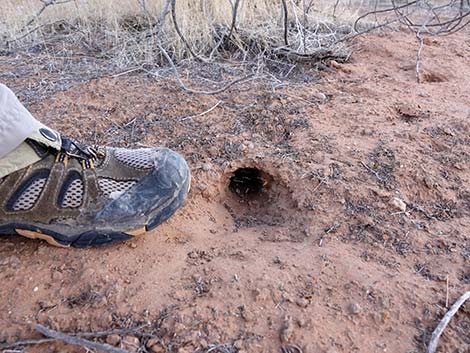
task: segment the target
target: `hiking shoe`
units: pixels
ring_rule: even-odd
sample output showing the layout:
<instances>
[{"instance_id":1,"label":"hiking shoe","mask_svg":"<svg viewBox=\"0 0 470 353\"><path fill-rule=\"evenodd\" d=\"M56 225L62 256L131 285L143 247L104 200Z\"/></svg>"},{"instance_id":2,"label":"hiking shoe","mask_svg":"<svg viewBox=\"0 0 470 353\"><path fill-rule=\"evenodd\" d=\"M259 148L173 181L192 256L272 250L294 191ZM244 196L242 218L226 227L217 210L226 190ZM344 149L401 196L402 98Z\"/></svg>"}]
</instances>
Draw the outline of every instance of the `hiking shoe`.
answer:
<instances>
[{"instance_id":1,"label":"hiking shoe","mask_svg":"<svg viewBox=\"0 0 470 353\"><path fill-rule=\"evenodd\" d=\"M32 140L25 141L41 159L36 163L0 179L0 234L17 234L30 238L41 238L54 245L65 247L82 247L103 245L132 238L151 230L166 220L183 204L190 187L190 172L185 160L178 154L166 148L125 149L104 147L90 148L68 138L62 137L62 148L57 150Z\"/></svg>"}]
</instances>

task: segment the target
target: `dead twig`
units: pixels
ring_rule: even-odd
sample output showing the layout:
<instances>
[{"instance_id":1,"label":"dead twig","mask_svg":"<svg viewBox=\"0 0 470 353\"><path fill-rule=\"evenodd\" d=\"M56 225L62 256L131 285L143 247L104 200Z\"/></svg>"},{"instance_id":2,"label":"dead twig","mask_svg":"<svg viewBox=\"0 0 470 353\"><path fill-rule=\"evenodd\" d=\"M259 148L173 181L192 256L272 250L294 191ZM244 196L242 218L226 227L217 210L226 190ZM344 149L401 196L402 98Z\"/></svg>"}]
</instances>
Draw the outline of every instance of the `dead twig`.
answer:
<instances>
[{"instance_id":1,"label":"dead twig","mask_svg":"<svg viewBox=\"0 0 470 353\"><path fill-rule=\"evenodd\" d=\"M32 29L15 38L8 41L7 43L10 44L17 42L23 39L41 29L45 27L57 25L56 24L62 23L65 21L63 20L58 20L51 23L47 23L39 25ZM66 23L72 27L69 23ZM21 30L24 31L25 29Z\"/></svg>"},{"instance_id":2,"label":"dead twig","mask_svg":"<svg viewBox=\"0 0 470 353\"><path fill-rule=\"evenodd\" d=\"M449 275L447 275L446 278L446 308L448 308L449 302Z\"/></svg>"},{"instance_id":3,"label":"dead twig","mask_svg":"<svg viewBox=\"0 0 470 353\"><path fill-rule=\"evenodd\" d=\"M113 334L127 334L138 333L142 329L149 326L147 325L142 325L143 326L133 327L135 328L116 329L104 331L76 333L68 335L71 337L88 337L92 338L96 337L107 336ZM51 338L33 339L25 340L9 343L4 343L0 344L0 351L8 348L12 348L31 345L35 345L53 342L57 340L57 338Z\"/></svg>"},{"instance_id":4,"label":"dead twig","mask_svg":"<svg viewBox=\"0 0 470 353\"><path fill-rule=\"evenodd\" d=\"M288 37L288 10L286 2L286 0L281 0L282 4L283 13L284 29L284 42L285 46L289 46Z\"/></svg>"},{"instance_id":5,"label":"dead twig","mask_svg":"<svg viewBox=\"0 0 470 353\"><path fill-rule=\"evenodd\" d=\"M42 28L55 25L55 24L63 22L63 20L59 20L52 23L41 24L30 30L26 31L32 24L38 20L38 19L47 8L51 6L56 5L64 4L72 2L74 0L60 0L62 1L54 0L41 0L43 5L38 11L23 27L19 32L21 35L13 39L7 41L7 46L13 43L21 40L26 37Z\"/></svg>"},{"instance_id":6,"label":"dead twig","mask_svg":"<svg viewBox=\"0 0 470 353\"><path fill-rule=\"evenodd\" d=\"M222 43L227 42L231 39L233 32L236 28L237 14L239 6L241 0L236 0L234 4L233 5L232 16L232 20L228 35L226 37L222 36L216 45L212 50L209 56L211 60L214 54L218 49Z\"/></svg>"},{"instance_id":7,"label":"dead twig","mask_svg":"<svg viewBox=\"0 0 470 353\"><path fill-rule=\"evenodd\" d=\"M367 170L376 176L376 177L380 182L384 182L385 180L377 173L379 172L377 172L364 163L365 162L360 161L361 165Z\"/></svg>"},{"instance_id":8,"label":"dead twig","mask_svg":"<svg viewBox=\"0 0 470 353\"><path fill-rule=\"evenodd\" d=\"M131 353L129 351L103 343L99 343L74 336L68 335L58 331L52 330L46 327L41 325L36 325L36 331L47 337L62 341L68 344L81 346L90 349L94 349L105 352L110 353Z\"/></svg>"},{"instance_id":9,"label":"dead twig","mask_svg":"<svg viewBox=\"0 0 470 353\"><path fill-rule=\"evenodd\" d=\"M232 86L238 83L247 81L257 78L252 74L233 80L222 87L218 89L210 91L201 90L197 90L187 87L182 80L177 67L173 60L166 50L163 47L161 41L161 32L165 18L167 16L170 5L172 5L172 9L174 9L175 0L167 0L163 7L163 9L158 22L158 28L155 36L156 44L160 51L167 61L174 72L176 78L179 84L182 89L189 93L207 95L212 95L220 93L226 90Z\"/></svg>"},{"instance_id":10,"label":"dead twig","mask_svg":"<svg viewBox=\"0 0 470 353\"><path fill-rule=\"evenodd\" d=\"M428 348L428 353L433 353L436 351L439 340L441 335L452 318L457 312L462 305L470 298L470 290L461 296L452 306L449 310L444 316L441 320L438 325L433 332L431 336L430 342Z\"/></svg>"},{"instance_id":11,"label":"dead twig","mask_svg":"<svg viewBox=\"0 0 470 353\"><path fill-rule=\"evenodd\" d=\"M35 339L25 340L9 343L4 343L0 344L0 350L5 350L5 349L18 347L30 345L34 345L52 342L56 340L53 338L44 338L42 339Z\"/></svg>"},{"instance_id":12,"label":"dead twig","mask_svg":"<svg viewBox=\"0 0 470 353\"><path fill-rule=\"evenodd\" d=\"M316 192L322 185L327 183L327 178L322 178L317 186L312 190L312 194Z\"/></svg>"},{"instance_id":13,"label":"dead twig","mask_svg":"<svg viewBox=\"0 0 470 353\"><path fill-rule=\"evenodd\" d=\"M197 117L199 117L207 114L211 112L216 108L222 103L222 100L219 100L216 104L207 110L201 113L194 115L184 117L179 120L182 121L183 121Z\"/></svg>"},{"instance_id":14,"label":"dead twig","mask_svg":"<svg viewBox=\"0 0 470 353\"><path fill-rule=\"evenodd\" d=\"M416 37L419 43L419 46L417 51L416 60L415 70L416 74L417 83L421 83L420 65L421 63L421 54L424 44L423 38L422 38L420 29L416 33Z\"/></svg>"},{"instance_id":15,"label":"dead twig","mask_svg":"<svg viewBox=\"0 0 470 353\"><path fill-rule=\"evenodd\" d=\"M56 0L41 0L41 1L43 5L38 11L26 24L23 29L24 30L36 21L48 7L55 5L57 5L69 3L73 1L74 0L60 0L62 1Z\"/></svg>"},{"instance_id":16,"label":"dead twig","mask_svg":"<svg viewBox=\"0 0 470 353\"><path fill-rule=\"evenodd\" d=\"M370 11L358 17L355 21L353 27L355 32L359 32L358 29L358 25L360 21L367 17L372 15L376 16L378 14L386 13L390 12L394 12L400 9L406 8L411 6L417 3L418 1L416 0L414 1L405 3L405 4L398 6L394 6L390 8L383 9Z\"/></svg>"},{"instance_id":17,"label":"dead twig","mask_svg":"<svg viewBox=\"0 0 470 353\"><path fill-rule=\"evenodd\" d=\"M415 204L410 204L412 203L408 204L408 205L411 210L414 210L419 212L423 214L428 220L432 220L434 219L433 215L431 215L425 210L420 206Z\"/></svg>"},{"instance_id":18,"label":"dead twig","mask_svg":"<svg viewBox=\"0 0 470 353\"><path fill-rule=\"evenodd\" d=\"M178 70L175 64L165 49L164 49L159 42L157 45L162 53L165 57L173 70L176 78L179 84L182 89L189 93L195 94L208 95L214 95L222 92L226 90L234 85L238 83L244 82L255 79L255 75L251 74L240 78L235 79L222 87L218 89L210 91L201 90L197 90L187 87L182 80Z\"/></svg>"},{"instance_id":19,"label":"dead twig","mask_svg":"<svg viewBox=\"0 0 470 353\"><path fill-rule=\"evenodd\" d=\"M137 67L131 68L125 71L112 75L111 77L115 78L126 75L131 73L140 71L144 69L145 64L143 64Z\"/></svg>"},{"instance_id":20,"label":"dead twig","mask_svg":"<svg viewBox=\"0 0 470 353\"><path fill-rule=\"evenodd\" d=\"M347 51L342 52L338 51L331 47L319 48L312 52L308 53L302 53L289 48L281 47L272 50L272 54L278 57L284 57L288 59L288 61L303 62L310 62L314 61L317 62L331 60L331 59L336 60L339 62L345 62L348 60L351 53Z\"/></svg>"},{"instance_id":21,"label":"dead twig","mask_svg":"<svg viewBox=\"0 0 470 353\"><path fill-rule=\"evenodd\" d=\"M173 22L175 30L189 52L195 59L201 62L207 62L207 60L201 57L194 52L179 27L176 17L176 0L171 0L171 15Z\"/></svg>"},{"instance_id":22,"label":"dead twig","mask_svg":"<svg viewBox=\"0 0 470 353\"><path fill-rule=\"evenodd\" d=\"M140 333L141 330L149 326L150 325L146 324L143 325L131 328L114 329L110 330L93 332L86 332L74 334L73 336L84 337L95 337L106 336L114 334L133 334Z\"/></svg>"},{"instance_id":23,"label":"dead twig","mask_svg":"<svg viewBox=\"0 0 470 353\"><path fill-rule=\"evenodd\" d=\"M455 33L470 24L470 8L464 6L462 0L456 14L455 12L457 0L452 0L443 4L437 4L432 2L415 0L416 1L408 1L402 4L395 0L391 0L391 6L384 9L370 11L358 17L353 26L355 34L344 37L338 41L350 40L355 37L379 28L387 26L392 23L397 22L407 27L410 31L414 33L419 44L416 56L416 62L415 67L417 82L421 84L421 56L424 45L424 36L443 36ZM369 16L375 16L377 23L377 15L386 15L391 14L395 15L392 19L376 25L362 32L358 32L358 23ZM454 15L450 15L453 11Z\"/></svg>"}]
</instances>

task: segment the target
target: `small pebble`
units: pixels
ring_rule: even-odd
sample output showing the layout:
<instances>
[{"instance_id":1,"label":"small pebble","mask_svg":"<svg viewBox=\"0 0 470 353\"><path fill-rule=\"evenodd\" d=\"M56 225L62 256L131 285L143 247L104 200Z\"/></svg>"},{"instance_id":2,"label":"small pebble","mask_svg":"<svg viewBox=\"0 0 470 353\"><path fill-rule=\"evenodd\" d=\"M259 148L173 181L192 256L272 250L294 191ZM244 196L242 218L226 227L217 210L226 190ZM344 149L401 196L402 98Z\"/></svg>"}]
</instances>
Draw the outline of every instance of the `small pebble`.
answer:
<instances>
[{"instance_id":1,"label":"small pebble","mask_svg":"<svg viewBox=\"0 0 470 353\"><path fill-rule=\"evenodd\" d=\"M351 303L348 307L348 312L353 315L356 315L360 313L362 309L358 303Z\"/></svg>"},{"instance_id":2,"label":"small pebble","mask_svg":"<svg viewBox=\"0 0 470 353\"><path fill-rule=\"evenodd\" d=\"M111 344L109 345L117 346L120 342L121 339L119 335L115 334L110 334L112 335L108 335L106 339L106 343Z\"/></svg>"},{"instance_id":3,"label":"small pebble","mask_svg":"<svg viewBox=\"0 0 470 353\"><path fill-rule=\"evenodd\" d=\"M424 178L424 182L427 188L432 189L434 187L434 183L432 179L428 176L425 176Z\"/></svg>"},{"instance_id":4,"label":"small pebble","mask_svg":"<svg viewBox=\"0 0 470 353\"><path fill-rule=\"evenodd\" d=\"M299 307L304 308L305 308L309 305L309 301L307 299L303 298L298 298L296 301L296 303Z\"/></svg>"},{"instance_id":5,"label":"small pebble","mask_svg":"<svg viewBox=\"0 0 470 353\"><path fill-rule=\"evenodd\" d=\"M405 212L407 207L406 203L404 201L397 197L393 197L390 201L390 205L397 209L398 210L402 212Z\"/></svg>"},{"instance_id":6,"label":"small pebble","mask_svg":"<svg viewBox=\"0 0 470 353\"><path fill-rule=\"evenodd\" d=\"M52 279L55 281L60 281L64 278L63 277L62 273L58 271L54 271L52 274Z\"/></svg>"},{"instance_id":7,"label":"small pebble","mask_svg":"<svg viewBox=\"0 0 470 353\"><path fill-rule=\"evenodd\" d=\"M322 102L326 102L327 101L327 97L324 93L318 92L319 93L314 93L312 94L312 98L314 98Z\"/></svg>"},{"instance_id":8,"label":"small pebble","mask_svg":"<svg viewBox=\"0 0 470 353\"><path fill-rule=\"evenodd\" d=\"M240 350L243 346L243 342L242 340L239 340L235 341L233 345L236 349Z\"/></svg>"},{"instance_id":9,"label":"small pebble","mask_svg":"<svg viewBox=\"0 0 470 353\"><path fill-rule=\"evenodd\" d=\"M124 336L122 339L121 343L123 348L131 352L137 352L138 349L140 345L140 342L138 338L133 336Z\"/></svg>"}]
</instances>

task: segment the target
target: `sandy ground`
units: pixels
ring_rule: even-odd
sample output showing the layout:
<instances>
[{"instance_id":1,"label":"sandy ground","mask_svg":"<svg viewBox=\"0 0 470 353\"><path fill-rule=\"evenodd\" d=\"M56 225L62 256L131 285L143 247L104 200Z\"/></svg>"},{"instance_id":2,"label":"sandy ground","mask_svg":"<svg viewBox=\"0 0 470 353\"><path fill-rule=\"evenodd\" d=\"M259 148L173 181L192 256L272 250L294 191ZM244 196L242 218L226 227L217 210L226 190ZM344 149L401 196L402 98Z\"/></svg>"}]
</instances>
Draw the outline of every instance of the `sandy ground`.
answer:
<instances>
[{"instance_id":1,"label":"sandy ground","mask_svg":"<svg viewBox=\"0 0 470 353\"><path fill-rule=\"evenodd\" d=\"M55 72L41 60L12 55L0 57L3 82L13 87L36 116L65 134L101 144L128 145L166 145L182 153L190 163L194 181L187 205L155 232L116 246L81 250L53 248L44 243L5 235L0 244L0 342L40 337L33 329L37 323L68 333L98 331L147 325L130 333L98 338L133 352L223 353L262 352L329 353L352 352L423 352L434 327L453 302L470 287L470 41L467 33L427 41L423 53L423 83L417 85L414 70L416 44L412 35L399 32L369 36L359 39L349 64L334 64L316 80L313 70L305 80L292 80L276 88L254 82L211 97L185 94L174 81L160 81L136 73L115 78L104 77L62 85ZM470 304L458 312L440 340L438 352L469 352ZM240 198L244 191L228 185L237 168L257 168L264 184L261 190ZM82 348L49 343L25 348L25 352L87 352ZM216 105L210 113L197 115Z\"/></svg>"}]
</instances>

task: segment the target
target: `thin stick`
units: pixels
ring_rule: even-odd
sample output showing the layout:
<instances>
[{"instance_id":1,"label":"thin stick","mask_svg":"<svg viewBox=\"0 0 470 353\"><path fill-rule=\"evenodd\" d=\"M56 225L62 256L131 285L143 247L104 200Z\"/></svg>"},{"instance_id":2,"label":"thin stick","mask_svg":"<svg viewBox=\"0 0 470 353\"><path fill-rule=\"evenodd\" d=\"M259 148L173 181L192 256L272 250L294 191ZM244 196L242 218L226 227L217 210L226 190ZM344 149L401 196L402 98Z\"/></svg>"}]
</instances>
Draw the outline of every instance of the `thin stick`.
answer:
<instances>
[{"instance_id":1,"label":"thin stick","mask_svg":"<svg viewBox=\"0 0 470 353\"><path fill-rule=\"evenodd\" d=\"M302 22L303 30L303 37L302 35L303 42L302 40L303 47L303 51L306 52L307 52L306 45L306 36L305 32L307 31L307 7L306 7L307 5L305 1L303 3L303 24Z\"/></svg>"},{"instance_id":2,"label":"thin stick","mask_svg":"<svg viewBox=\"0 0 470 353\"><path fill-rule=\"evenodd\" d=\"M171 0L171 15L173 22L175 30L183 43L186 47L190 54L197 60L201 62L206 62L208 61L202 58L193 51L188 41L187 41L179 27L176 17L176 0Z\"/></svg>"},{"instance_id":3,"label":"thin stick","mask_svg":"<svg viewBox=\"0 0 470 353\"><path fill-rule=\"evenodd\" d=\"M52 26L58 23L60 23L64 21L62 20L58 20L51 23L47 23L39 25L16 38L12 39L7 42L8 44L16 42L21 40L33 33L44 27L48 26ZM72 27L70 24L71 23L66 23L69 25Z\"/></svg>"},{"instance_id":4,"label":"thin stick","mask_svg":"<svg viewBox=\"0 0 470 353\"><path fill-rule=\"evenodd\" d=\"M415 68L417 83L421 83L421 75L420 70L421 58L421 54L424 44L423 38L421 36L421 32L419 29L416 33L416 37L419 42L419 47L417 51L416 60L416 64Z\"/></svg>"},{"instance_id":5,"label":"thin stick","mask_svg":"<svg viewBox=\"0 0 470 353\"><path fill-rule=\"evenodd\" d=\"M252 74L236 79L230 82L224 86L218 89L210 91L199 90L195 90L190 88L185 85L181 78L178 70L176 66L171 58L164 48L162 47L160 43L156 43L162 53L165 57L172 68L175 74L175 76L182 89L189 93L207 95L214 95L222 92L226 90L232 86L238 83L256 79L256 77Z\"/></svg>"},{"instance_id":6,"label":"thin stick","mask_svg":"<svg viewBox=\"0 0 470 353\"><path fill-rule=\"evenodd\" d=\"M176 78L182 89L189 93L207 95L212 95L223 92L232 86L238 83L248 81L256 78L256 76L252 74L236 79L228 83L224 86L218 89L211 91L195 90L190 88L185 85L180 76L178 69L172 59L168 53L163 47L161 41L161 31L165 18L167 15L169 6L174 3L175 0L167 0L163 8L163 10L159 19L159 26L155 36L156 44L159 49L168 62L174 72Z\"/></svg>"},{"instance_id":7,"label":"thin stick","mask_svg":"<svg viewBox=\"0 0 470 353\"><path fill-rule=\"evenodd\" d=\"M136 333L149 325L143 325L137 327L125 329L115 329L106 331L90 332L77 333L71 334L71 336L84 337L95 337L106 336L112 334L125 334ZM33 339L25 340L9 343L4 343L0 344L0 350L22 346L41 344L56 341L56 338L44 338L42 339Z\"/></svg>"},{"instance_id":8,"label":"thin stick","mask_svg":"<svg viewBox=\"0 0 470 353\"><path fill-rule=\"evenodd\" d=\"M65 0L61 1L51 0L42 0L40 1L44 4L43 5L40 9L35 15L35 16L28 21L24 27L25 28L29 27L30 25L36 21L49 6L56 5L65 4L70 2L73 0Z\"/></svg>"},{"instance_id":9,"label":"thin stick","mask_svg":"<svg viewBox=\"0 0 470 353\"><path fill-rule=\"evenodd\" d=\"M48 25L53 25L57 23L61 22L61 20L56 21L52 23L39 25L32 29L24 33L28 28L30 26L36 21L49 6L65 4L70 2L74 0L64 0L60 1L54 0L40 0L44 4L38 11L23 27L19 32L22 33L19 37L7 41L8 46L9 45L22 39L42 28Z\"/></svg>"},{"instance_id":10,"label":"thin stick","mask_svg":"<svg viewBox=\"0 0 470 353\"><path fill-rule=\"evenodd\" d=\"M0 350L4 351L3 350L8 348L12 348L29 345L33 345L47 343L55 341L55 339L53 338L46 338L44 339L33 339L20 341L9 343L4 343L0 344Z\"/></svg>"},{"instance_id":11,"label":"thin stick","mask_svg":"<svg viewBox=\"0 0 470 353\"><path fill-rule=\"evenodd\" d=\"M144 64L141 65L128 70L112 75L111 77L115 78L132 73L138 71L143 70Z\"/></svg>"},{"instance_id":12,"label":"thin stick","mask_svg":"<svg viewBox=\"0 0 470 353\"><path fill-rule=\"evenodd\" d=\"M370 172L374 174L377 178L379 181L384 182L384 179L377 173L379 172L377 172L372 169L367 165L364 162L360 161L361 165Z\"/></svg>"},{"instance_id":13,"label":"thin stick","mask_svg":"<svg viewBox=\"0 0 470 353\"><path fill-rule=\"evenodd\" d=\"M162 12L158 20L157 25L157 30L155 34L156 38L156 41L159 42L161 41L161 33L163 29L165 19L168 13L169 8L171 1L172 0L166 0L165 4L164 4Z\"/></svg>"},{"instance_id":14,"label":"thin stick","mask_svg":"<svg viewBox=\"0 0 470 353\"><path fill-rule=\"evenodd\" d=\"M220 39L216 45L212 50L209 56L211 60L214 54L218 49L222 43L226 42L227 43L229 42L233 33L234 29L236 29L237 13L240 2L240 0L236 0L234 6L233 4L232 16L232 20L229 32L229 34L225 37L222 35Z\"/></svg>"},{"instance_id":15,"label":"thin stick","mask_svg":"<svg viewBox=\"0 0 470 353\"><path fill-rule=\"evenodd\" d=\"M219 100L216 104L209 109L203 112L198 114L185 117L179 120L182 121L183 121L194 118L195 117L199 117L209 113L219 106L222 102L222 100Z\"/></svg>"},{"instance_id":16,"label":"thin stick","mask_svg":"<svg viewBox=\"0 0 470 353\"><path fill-rule=\"evenodd\" d=\"M72 336L67 335L63 333L49 329L41 325L36 325L36 331L47 337L62 341L68 344L82 346L90 349L94 349L109 353L131 353L129 351L106 344L96 342Z\"/></svg>"},{"instance_id":17,"label":"thin stick","mask_svg":"<svg viewBox=\"0 0 470 353\"><path fill-rule=\"evenodd\" d=\"M287 5L285 0L280 1L282 2L284 26L284 42L287 47L289 45L288 40L288 10Z\"/></svg>"},{"instance_id":18,"label":"thin stick","mask_svg":"<svg viewBox=\"0 0 470 353\"><path fill-rule=\"evenodd\" d=\"M234 30L236 27L237 13L240 2L240 0L236 0L233 7L232 21L229 33L226 39L226 41L229 41L232 35Z\"/></svg>"},{"instance_id":19,"label":"thin stick","mask_svg":"<svg viewBox=\"0 0 470 353\"><path fill-rule=\"evenodd\" d=\"M326 182L324 178L322 179L321 179L319 183L312 191L313 194L317 189L318 189L324 184L326 184Z\"/></svg>"},{"instance_id":20,"label":"thin stick","mask_svg":"<svg viewBox=\"0 0 470 353\"><path fill-rule=\"evenodd\" d=\"M441 335L448 324L452 318L463 304L470 298L470 290L461 296L452 306L450 309L444 316L432 334L428 348L428 353L435 353Z\"/></svg>"},{"instance_id":21,"label":"thin stick","mask_svg":"<svg viewBox=\"0 0 470 353\"><path fill-rule=\"evenodd\" d=\"M449 275L447 275L446 278L446 308L448 308L449 304Z\"/></svg>"},{"instance_id":22,"label":"thin stick","mask_svg":"<svg viewBox=\"0 0 470 353\"><path fill-rule=\"evenodd\" d=\"M84 337L96 337L105 336L113 334L133 334L138 333L143 329L149 326L147 323L143 325L131 328L115 329L105 331L89 332L85 332L81 333L73 334L73 336Z\"/></svg>"},{"instance_id":23,"label":"thin stick","mask_svg":"<svg viewBox=\"0 0 470 353\"><path fill-rule=\"evenodd\" d=\"M360 16L356 19L354 24L353 27L356 32L360 32L358 30L358 23L363 19L368 16L372 14L376 15L376 14L389 12L396 11L403 8L409 7L417 3L418 1L416 0L415 1L409 2L403 5L399 6L393 6L393 7L380 10L376 10L368 12Z\"/></svg>"},{"instance_id":24,"label":"thin stick","mask_svg":"<svg viewBox=\"0 0 470 353\"><path fill-rule=\"evenodd\" d=\"M336 15L336 11L337 7L339 4L340 0L336 0L335 5L334 3L333 13L332 15L335 19Z\"/></svg>"}]
</instances>

